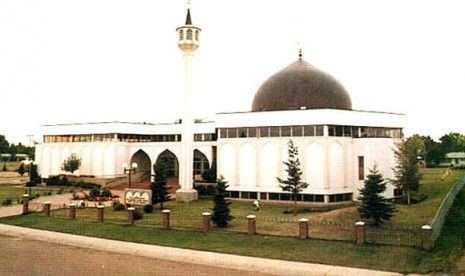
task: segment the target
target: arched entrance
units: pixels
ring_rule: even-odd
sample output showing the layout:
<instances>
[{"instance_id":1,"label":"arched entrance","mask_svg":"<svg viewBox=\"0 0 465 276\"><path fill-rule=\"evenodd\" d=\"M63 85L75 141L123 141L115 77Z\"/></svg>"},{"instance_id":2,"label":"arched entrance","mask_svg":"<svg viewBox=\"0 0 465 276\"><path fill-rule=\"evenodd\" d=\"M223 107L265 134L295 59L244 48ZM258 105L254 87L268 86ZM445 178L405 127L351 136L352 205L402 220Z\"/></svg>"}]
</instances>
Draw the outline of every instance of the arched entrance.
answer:
<instances>
[{"instance_id":1,"label":"arched entrance","mask_svg":"<svg viewBox=\"0 0 465 276\"><path fill-rule=\"evenodd\" d=\"M209 171L210 169L210 165L209 161L205 155L201 152L198 150L194 150L193 170L194 180L195 181L206 181L205 177L205 173Z\"/></svg>"},{"instance_id":2,"label":"arched entrance","mask_svg":"<svg viewBox=\"0 0 465 276\"><path fill-rule=\"evenodd\" d=\"M179 182L179 162L177 158L171 151L167 150L163 151L158 157L156 163L155 161L154 167L154 169L158 162L164 162L167 169L166 174L167 172L167 187L171 188L169 193L175 193L177 189L181 188L180 187Z\"/></svg>"},{"instance_id":3,"label":"arched entrance","mask_svg":"<svg viewBox=\"0 0 465 276\"><path fill-rule=\"evenodd\" d=\"M151 171L151 162L149 157L143 150L139 150L131 157L130 162L130 164L137 163L138 167L136 173L133 175L132 182L137 183L137 182L142 183L146 183L146 182L150 183Z\"/></svg>"}]
</instances>

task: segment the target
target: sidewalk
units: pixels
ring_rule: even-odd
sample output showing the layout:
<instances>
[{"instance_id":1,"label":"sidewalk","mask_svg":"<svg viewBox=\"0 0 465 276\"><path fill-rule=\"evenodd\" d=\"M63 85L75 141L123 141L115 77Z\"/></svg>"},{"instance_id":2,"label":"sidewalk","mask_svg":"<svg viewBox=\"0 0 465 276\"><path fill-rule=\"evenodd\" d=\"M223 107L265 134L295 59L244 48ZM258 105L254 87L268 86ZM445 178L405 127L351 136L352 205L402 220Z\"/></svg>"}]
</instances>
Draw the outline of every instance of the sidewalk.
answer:
<instances>
[{"instance_id":1,"label":"sidewalk","mask_svg":"<svg viewBox=\"0 0 465 276\"><path fill-rule=\"evenodd\" d=\"M80 236L68 234L39 230L0 224L0 232L3 235L55 243L89 249L109 251L123 254L127 254L171 261L226 268L232 268L252 272L257 272L274 275L350 275L402 275L395 273L345 267L324 265L259 258L233 255L166 247L134 243Z\"/></svg>"}]
</instances>

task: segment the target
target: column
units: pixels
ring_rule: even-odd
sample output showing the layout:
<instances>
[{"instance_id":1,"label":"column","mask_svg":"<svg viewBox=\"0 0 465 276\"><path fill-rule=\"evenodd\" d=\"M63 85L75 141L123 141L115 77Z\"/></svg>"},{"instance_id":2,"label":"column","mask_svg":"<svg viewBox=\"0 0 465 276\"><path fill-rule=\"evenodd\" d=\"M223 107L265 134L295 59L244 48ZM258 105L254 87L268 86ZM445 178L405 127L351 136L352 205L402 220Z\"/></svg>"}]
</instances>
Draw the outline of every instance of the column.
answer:
<instances>
[{"instance_id":1,"label":"column","mask_svg":"<svg viewBox=\"0 0 465 276\"><path fill-rule=\"evenodd\" d=\"M248 217L247 215L248 223L248 235L252 235L256 234L256 216L254 215L249 215Z\"/></svg>"}]
</instances>

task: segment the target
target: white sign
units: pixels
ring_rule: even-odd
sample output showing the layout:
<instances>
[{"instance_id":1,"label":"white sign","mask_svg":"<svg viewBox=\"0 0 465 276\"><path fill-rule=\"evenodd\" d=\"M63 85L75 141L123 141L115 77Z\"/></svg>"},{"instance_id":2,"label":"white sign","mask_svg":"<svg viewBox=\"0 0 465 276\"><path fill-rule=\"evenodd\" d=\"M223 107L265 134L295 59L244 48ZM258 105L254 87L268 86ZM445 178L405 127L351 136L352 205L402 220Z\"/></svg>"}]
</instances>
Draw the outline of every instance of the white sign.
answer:
<instances>
[{"instance_id":1,"label":"white sign","mask_svg":"<svg viewBox=\"0 0 465 276\"><path fill-rule=\"evenodd\" d=\"M137 189L125 189L124 196L124 204L139 205L151 204L152 195L152 191L151 190Z\"/></svg>"}]
</instances>

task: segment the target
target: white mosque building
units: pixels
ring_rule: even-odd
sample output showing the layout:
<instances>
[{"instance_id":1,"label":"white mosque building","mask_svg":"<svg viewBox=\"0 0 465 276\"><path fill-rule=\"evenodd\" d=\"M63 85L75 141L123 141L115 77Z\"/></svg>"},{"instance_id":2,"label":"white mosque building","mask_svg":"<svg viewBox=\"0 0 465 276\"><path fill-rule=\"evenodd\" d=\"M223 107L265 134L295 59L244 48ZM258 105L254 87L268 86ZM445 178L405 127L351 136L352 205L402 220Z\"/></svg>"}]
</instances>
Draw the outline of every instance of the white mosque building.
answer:
<instances>
[{"instance_id":1,"label":"white mosque building","mask_svg":"<svg viewBox=\"0 0 465 276\"><path fill-rule=\"evenodd\" d=\"M405 124L405 116L401 114L353 110L350 97L345 89L336 79L305 61L300 53L297 60L268 78L257 91L250 112L219 113L212 116L210 121L193 120L190 110L191 97L190 78L190 67L194 52L199 45L201 29L193 26L189 9L185 25L177 29L179 39L178 44L184 55L185 88L184 114L180 123L146 123L109 122L51 125L42 126L43 143L36 146L36 160L40 174L44 178L65 173L61 169L62 163L73 153L83 160L78 174L98 178L113 179L122 175L124 164L137 164L137 181L149 181L157 162L164 159L169 165L169 182L177 186L177 200L189 201L197 199L194 182L203 180L201 175L215 164L218 176L222 175L229 184L229 193L231 198L271 200L290 200L290 194L282 191L276 177L286 178L284 161L288 159L287 146L291 139L298 148L304 180L309 184L299 197L299 201L327 203L355 200L368 171L376 165L385 178L393 178L392 168L396 165L393 150L395 144L402 136L402 130ZM389 184L384 196L389 198L394 196L395 187Z\"/></svg>"}]
</instances>

